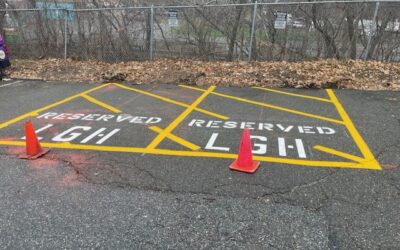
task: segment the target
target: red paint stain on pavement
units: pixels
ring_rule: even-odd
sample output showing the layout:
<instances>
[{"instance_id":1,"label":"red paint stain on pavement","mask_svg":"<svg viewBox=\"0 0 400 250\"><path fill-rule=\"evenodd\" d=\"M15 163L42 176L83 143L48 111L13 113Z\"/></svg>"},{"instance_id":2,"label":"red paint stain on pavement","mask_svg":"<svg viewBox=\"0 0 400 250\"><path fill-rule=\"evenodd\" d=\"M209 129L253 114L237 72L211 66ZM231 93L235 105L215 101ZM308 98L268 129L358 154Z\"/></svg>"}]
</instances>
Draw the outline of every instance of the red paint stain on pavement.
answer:
<instances>
[{"instance_id":1,"label":"red paint stain on pavement","mask_svg":"<svg viewBox=\"0 0 400 250\"><path fill-rule=\"evenodd\" d=\"M6 147L5 149L5 153L8 155L19 155L25 153L25 147Z\"/></svg>"},{"instance_id":2,"label":"red paint stain on pavement","mask_svg":"<svg viewBox=\"0 0 400 250\"><path fill-rule=\"evenodd\" d=\"M27 160L27 165L40 179L45 180L52 182L58 180L56 179L62 178L62 173L60 170L59 166L59 162L56 161L43 158L39 158L41 159L31 160Z\"/></svg>"},{"instance_id":3,"label":"red paint stain on pavement","mask_svg":"<svg viewBox=\"0 0 400 250\"><path fill-rule=\"evenodd\" d=\"M392 170L400 167L400 164L383 164L381 165L382 169L387 170Z\"/></svg>"},{"instance_id":4,"label":"red paint stain on pavement","mask_svg":"<svg viewBox=\"0 0 400 250\"><path fill-rule=\"evenodd\" d=\"M65 153L60 153L55 157L53 158L59 159L63 159L63 160L71 163L72 164L93 164L97 163L97 160L95 158L96 154L85 152L86 153L74 152L67 152Z\"/></svg>"},{"instance_id":5,"label":"red paint stain on pavement","mask_svg":"<svg viewBox=\"0 0 400 250\"><path fill-rule=\"evenodd\" d=\"M78 185L82 183L79 180L79 175L74 171L70 171L70 173L66 174L63 178L55 183L60 187L73 187Z\"/></svg>"},{"instance_id":6,"label":"red paint stain on pavement","mask_svg":"<svg viewBox=\"0 0 400 250\"><path fill-rule=\"evenodd\" d=\"M42 158L38 158L40 159L32 160L28 160L28 164L31 169L38 170L54 170L60 163L57 161L50 159Z\"/></svg>"},{"instance_id":7,"label":"red paint stain on pavement","mask_svg":"<svg viewBox=\"0 0 400 250\"><path fill-rule=\"evenodd\" d=\"M79 181L79 174L73 169L68 166L66 168L62 165L69 164L61 160L41 158L33 161L28 161L28 165L30 169L34 171L37 176L43 180L47 180L51 183L54 183L54 185L62 188L69 187L73 187L78 185L82 182Z\"/></svg>"},{"instance_id":8,"label":"red paint stain on pavement","mask_svg":"<svg viewBox=\"0 0 400 250\"><path fill-rule=\"evenodd\" d=\"M0 138L0 141L14 141L18 139L15 137L3 137L5 138Z\"/></svg>"}]
</instances>

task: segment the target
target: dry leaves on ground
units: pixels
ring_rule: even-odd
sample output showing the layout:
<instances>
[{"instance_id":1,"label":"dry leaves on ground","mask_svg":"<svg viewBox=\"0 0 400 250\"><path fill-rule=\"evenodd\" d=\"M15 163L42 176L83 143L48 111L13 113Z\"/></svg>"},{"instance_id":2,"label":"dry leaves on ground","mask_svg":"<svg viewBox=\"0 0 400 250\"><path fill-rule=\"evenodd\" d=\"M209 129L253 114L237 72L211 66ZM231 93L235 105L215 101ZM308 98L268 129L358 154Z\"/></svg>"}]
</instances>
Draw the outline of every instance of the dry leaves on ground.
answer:
<instances>
[{"instance_id":1,"label":"dry leaves on ground","mask_svg":"<svg viewBox=\"0 0 400 250\"><path fill-rule=\"evenodd\" d=\"M9 72L12 78L54 80L81 82L125 81L139 84L154 83L188 84L193 85L256 86L273 86L299 88L340 88L382 90L400 90L400 63L392 63L373 61L349 60L323 60L296 62L229 62L171 59L162 59L151 61L134 61L112 64L96 61L82 61L55 59L45 59L41 60L15 60Z\"/></svg>"}]
</instances>

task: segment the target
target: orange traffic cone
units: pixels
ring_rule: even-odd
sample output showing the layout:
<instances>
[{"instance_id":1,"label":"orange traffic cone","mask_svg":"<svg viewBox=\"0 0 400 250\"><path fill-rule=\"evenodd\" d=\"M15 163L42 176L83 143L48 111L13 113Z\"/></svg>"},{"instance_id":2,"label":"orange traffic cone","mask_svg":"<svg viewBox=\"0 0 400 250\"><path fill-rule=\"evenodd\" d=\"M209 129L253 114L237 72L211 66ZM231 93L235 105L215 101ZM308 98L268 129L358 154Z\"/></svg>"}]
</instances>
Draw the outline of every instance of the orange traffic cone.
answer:
<instances>
[{"instance_id":1,"label":"orange traffic cone","mask_svg":"<svg viewBox=\"0 0 400 250\"><path fill-rule=\"evenodd\" d=\"M47 149L42 149L38 139L35 131L31 122L30 121L25 123L25 127L26 147L26 153L19 156L19 158L24 159L34 160L44 155L50 151Z\"/></svg>"},{"instance_id":2,"label":"orange traffic cone","mask_svg":"<svg viewBox=\"0 0 400 250\"><path fill-rule=\"evenodd\" d=\"M253 161L252 152L252 146L251 142L249 129L244 129L239 150L238 158L230 165L230 169L243 172L250 173L254 173L258 168L261 162L257 161Z\"/></svg>"}]
</instances>

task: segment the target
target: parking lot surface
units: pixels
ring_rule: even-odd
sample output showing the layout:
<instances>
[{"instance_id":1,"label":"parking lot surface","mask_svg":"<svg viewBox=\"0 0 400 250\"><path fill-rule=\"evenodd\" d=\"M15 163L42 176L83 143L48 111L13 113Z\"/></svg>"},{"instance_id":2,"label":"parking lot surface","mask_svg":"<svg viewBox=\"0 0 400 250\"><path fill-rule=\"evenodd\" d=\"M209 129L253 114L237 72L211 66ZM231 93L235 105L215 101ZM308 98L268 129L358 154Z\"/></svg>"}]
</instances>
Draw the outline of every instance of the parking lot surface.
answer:
<instances>
[{"instance_id":1,"label":"parking lot surface","mask_svg":"<svg viewBox=\"0 0 400 250\"><path fill-rule=\"evenodd\" d=\"M0 134L2 209L0 233L8 236L0 238L0 245L26 247L123 247L136 246L161 248L167 246L174 248L230 248L241 247L300 248L305 249L394 248L400 244L399 184L400 180L400 101L397 92L374 92L343 90L307 90L256 88L203 87L168 85L140 85L113 83L95 85L72 83L28 81L14 81L0 86ZM261 167L252 175L229 170L229 166L237 157L242 132L246 127L251 131L254 160L261 161ZM43 147L52 150L46 156L35 161L21 161L17 156L25 151L24 124L27 120L32 122Z\"/></svg>"}]
</instances>

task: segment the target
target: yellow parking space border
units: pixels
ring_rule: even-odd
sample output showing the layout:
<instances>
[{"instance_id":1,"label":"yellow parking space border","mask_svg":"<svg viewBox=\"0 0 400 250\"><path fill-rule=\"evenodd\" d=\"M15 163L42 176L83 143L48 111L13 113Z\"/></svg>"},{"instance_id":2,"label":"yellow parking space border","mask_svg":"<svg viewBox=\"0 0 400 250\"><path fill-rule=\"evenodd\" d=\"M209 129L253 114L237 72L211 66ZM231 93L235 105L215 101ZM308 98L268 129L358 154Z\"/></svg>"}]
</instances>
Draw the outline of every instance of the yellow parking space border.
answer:
<instances>
[{"instance_id":1,"label":"yellow parking space border","mask_svg":"<svg viewBox=\"0 0 400 250\"><path fill-rule=\"evenodd\" d=\"M0 129L4 128L17 122L27 118L39 115L42 112L49 109L60 105L71 101L82 96L83 95L88 94L92 92L108 86L111 84L105 84L79 93L66 98L57 102L48 105L43 107L27 113L0 124Z\"/></svg>"},{"instance_id":2,"label":"yellow parking space border","mask_svg":"<svg viewBox=\"0 0 400 250\"><path fill-rule=\"evenodd\" d=\"M211 94L218 96L234 100L241 102L269 108L294 114L302 116L304 116L312 118L331 122L339 124L344 124L344 122L339 120L327 117L317 115L300 111L270 104L262 102L254 101L247 99L229 95L220 93L218 92L214 92ZM183 85L178 85L181 87L198 91L204 92L206 90L199 88Z\"/></svg>"},{"instance_id":3,"label":"yellow parking space border","mask_svg":"<svg viewBox=\"0 0 400 250\"><path fill-rule=\"evenodd\" d=\"M380 165L361 136L358 132L350 118L347 114L345 110L331 89L327 89L326 91L329 97L329 101L333 104L342 120L342 121L325 117L323 117L303 112L297 111L292 110L277 106L254 101L238 97L228 95L216 92L212 92L212 94L234 100L238 101L280 110L317 119L324 120L331 122L337 123L346 127L350 134L354 142L357 146L362 154L364 158L363 158L346 153L319 145L317 145L315 149L323 152L341 157L349 160L353 160L357 162L362 166L368 166L364 168L378 170L382 170ZM193 86L178 85L181 87L198 91L204 92L205 90L200 88L192 87Z\"/></svg>"},{"instance_id":4,"label":"yellow parking space border","mask_svg":"<svg viewBox=\"0 0 400 250\"><path fill-rule=\"evenodd\" d=\"M88 145L65 143L50 143L42 142L41 144L43 147L59 149L86 150L108 152L133 153L139 153L170 156L195 157L215 158L230 159L236 159L238 155L230 153L202 152L204 151L181 151L177 150L155 149L127 147L102 146L92 145ZM254 156L254 160L270 163L276 163L314 167L329 167L342 168L365 169L377 170L376 166L367 162L360 163L350 162L323 161L311 160L304 160L285 158L274 157ZM20 141L0 141L0 145L13 146L19 146L24 147L26 142Z\"/></svg>"},{"instance_id":5,"label":"yellow parking space border","mask_svg":"<svg viewBox=\"0 0 400 250\"><path fill-rule=\"evenodd\" d=\"M326 91L331 100L334 104L336 108L337 111L341 117L344 122L345 126L350 134L350 135L355 143L359 149L364 158L365 161L368 162L373 165L377 169L382 170L381 166L375 158L373 154L357 130L352 121L345 110L340 102L334 93L332 89L327 89Z\"/></svg>"},{"instance_id":6,"label":"yellow parking space border","mask_svg":"<svg viewBox=\"0 0 400 250\"><path fill-rule=\"evenodd\" d=\"M251 88L256 89L271 92L280 94L285 95L291 96L308 99L324 102L332 103L333 102L329 99L322 98L318 97L311 96L298 94L293 93L284 91L281 91L274 89L263 87L253 87Z\"/></svg>"}]
</instances>

